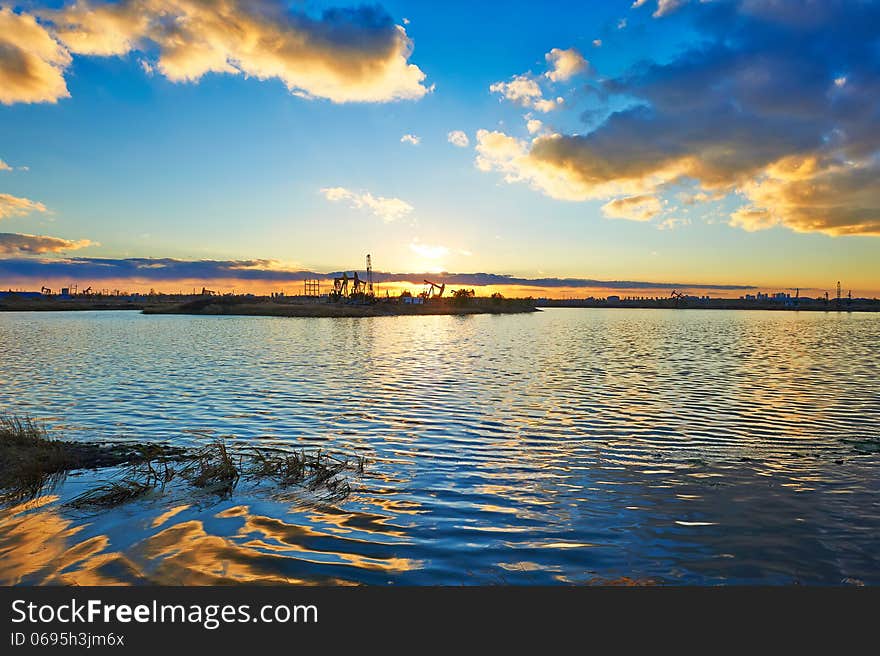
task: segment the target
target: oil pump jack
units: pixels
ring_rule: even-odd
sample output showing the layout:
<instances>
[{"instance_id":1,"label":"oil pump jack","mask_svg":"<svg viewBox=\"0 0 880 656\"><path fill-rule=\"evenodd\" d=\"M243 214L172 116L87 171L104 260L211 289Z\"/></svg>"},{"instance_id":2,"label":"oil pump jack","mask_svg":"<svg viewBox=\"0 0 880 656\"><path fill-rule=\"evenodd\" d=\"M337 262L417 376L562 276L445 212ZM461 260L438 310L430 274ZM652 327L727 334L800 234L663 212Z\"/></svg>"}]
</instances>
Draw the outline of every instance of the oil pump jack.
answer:
<instances>
[{"instance_id":1,"label":"oil pump jack","mask_svg":"<svg viewBox=\"0 0 880 656\"><path fill-rule=\"evenodd\" d=\"M342 276L334 278L334 285L333 289L330 293L330 300L338 302L342 300L365 301L374 297L371 257L368 253L366 257L366 279L361 278L356 270L350 278L347 272L343 272Z\"/></svg>"},{"instance_id":2,"label":"oil pump jack","mask_svg":"<svg viewBox=\"0 0 880 656\"><path fill-rule=\"evenodd\" d=\"M426 286L421 295L426 300L432 298L441 298L445 290L445 283L438 283L427 280L423 280Z\"/></svg>"}]
</instances>

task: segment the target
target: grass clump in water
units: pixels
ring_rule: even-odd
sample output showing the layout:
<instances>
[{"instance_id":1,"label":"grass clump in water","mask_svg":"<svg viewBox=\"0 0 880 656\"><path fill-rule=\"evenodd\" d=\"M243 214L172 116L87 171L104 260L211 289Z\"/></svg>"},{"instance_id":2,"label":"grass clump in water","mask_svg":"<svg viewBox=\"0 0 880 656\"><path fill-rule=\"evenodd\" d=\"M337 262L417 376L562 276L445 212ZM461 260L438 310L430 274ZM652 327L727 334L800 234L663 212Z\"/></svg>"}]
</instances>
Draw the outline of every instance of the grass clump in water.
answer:
<instances>
[{"instance_id":1,"label":"grass clump in water","mask_svg":"<svg viewBox=\"0 0 880 656\"><path fill-rule=\"evenodd\" d=\"M218 440L197 452L181 473L192 485L225 496L233 491L240 477L240 469L226 447L225 443Z\"/></svg>"},{"instance_id":2,"label":"grass clump in water","mask_svg":"<svg viewBox=\"0 0 880 656\"><path fill-rule=\"evenodd\" d=\"M260 478L272 478L283 486L299 485L313 491L325 489L331 497L339 498L347 496L351 489L349 483L339 476L345 471L357 471L360 475L364 473L365 458L359 457L352 462L348 459L340 459L320 451L314 454L308 454L303 451L288 453L271 453L255 450L252 460L252 465L248 472L249 476Z\"/></svg>"},{"instance_id":3,"label":"grass clump in water","mask_svg":"<svg viewBox=\"0 0 880 656\"><path fill-rule=\"evenodd\" d=\"M68 504L72 507L80 509L89 507L102 508L111 508L147 495L157 489L162 488L175 477L176 471L168 463L167 459L162 459L156 462L148 461L129 468L118 481L112 481L87 491L71 500Z\"/></svg>"},{"instance_id":4,"label":"grass clump in water","mask_svg":"<svg viewBox=\"0 0 880 656\"><path fill-rule=\"evenodd\" d=\"M344 475L347 470L363 475L365 462L363 458L341 459L320 451L311 454L304 451L290 453L254 451L245 455L234 456L221 439L197 450L154 444L111 443L105 444L64 441L51 438L42 425L27 417L0 416L0 502L17 501L33 498L61 482L70 470L127 466L115 479L89 490L70 501L68 505L78 508L92 507L109 508L144 496L164 486L178 475L195 488L224 497L232 494L242 475L258 480L269 479L284 487L297 485L314 492L325 491L329 499L342 500L352 491Z\"/></svg>"}]
</instances>

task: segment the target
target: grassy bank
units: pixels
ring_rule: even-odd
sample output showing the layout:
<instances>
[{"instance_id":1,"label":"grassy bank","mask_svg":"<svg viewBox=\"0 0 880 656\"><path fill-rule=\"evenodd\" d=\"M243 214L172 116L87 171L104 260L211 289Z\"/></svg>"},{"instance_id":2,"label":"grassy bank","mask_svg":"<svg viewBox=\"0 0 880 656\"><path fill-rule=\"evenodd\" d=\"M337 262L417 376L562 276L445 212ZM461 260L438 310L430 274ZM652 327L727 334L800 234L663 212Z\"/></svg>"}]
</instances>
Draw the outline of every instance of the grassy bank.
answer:
<instances>
[{"instance_id":1,"label":"grassy bank","mask_svg":"<svg viewBox=\"0 0 880 656\"><path fill-rule=\"evenodd\" d=\"M308 491L320 493L325 499L340 500L349 494L350 488L345 472L363 473L365 460L340 458L327 453L285 452L252 449L234 453L220 440L198 449L187 449L160 444L138 444L118 443L96 444L52 439L40 425L29 418L0 417L0 501L15 502L35 497L53 489L73 470L116 468L116 474L108 481L84 492L67 503L74 508L91 508L111 507L163 490L172 481L207 494L229 496L243 478L259 483L268 482L277 487L297 486Z\"/></svg>"}]
</instances>

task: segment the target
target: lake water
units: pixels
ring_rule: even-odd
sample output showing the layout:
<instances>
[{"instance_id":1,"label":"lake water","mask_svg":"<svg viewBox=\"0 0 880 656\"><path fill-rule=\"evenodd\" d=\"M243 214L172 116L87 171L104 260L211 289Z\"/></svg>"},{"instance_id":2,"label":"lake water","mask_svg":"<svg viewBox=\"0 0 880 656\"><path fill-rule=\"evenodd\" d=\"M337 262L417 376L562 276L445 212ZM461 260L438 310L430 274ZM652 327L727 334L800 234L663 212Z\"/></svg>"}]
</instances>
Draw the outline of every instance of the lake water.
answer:
<instances>
[{"instance_id":1,"label":"lake water","mask_svg":"<svg viewBox=\"0 0 880 656\"><path fill-rule=\"evenodd\" d=\"M0 313L0 411L41 418L56 434L83 440L163 440L195 447L220 437L237 450L265 446L367 456L365 474L348 476L353 492L339 503L296 490L255 489L243 483L226 499L175 489L99 513L72 510L63 503L107 473L78 474L34 501L0 510L0 583L128 583L193 584L243 582L390 584L525 584L635 582L690 584L880 583L880 315L837 313L552 309L540 313L504 316L301 319L234 317L144 316L134 312Z\"/></svg>"}]
</instances>

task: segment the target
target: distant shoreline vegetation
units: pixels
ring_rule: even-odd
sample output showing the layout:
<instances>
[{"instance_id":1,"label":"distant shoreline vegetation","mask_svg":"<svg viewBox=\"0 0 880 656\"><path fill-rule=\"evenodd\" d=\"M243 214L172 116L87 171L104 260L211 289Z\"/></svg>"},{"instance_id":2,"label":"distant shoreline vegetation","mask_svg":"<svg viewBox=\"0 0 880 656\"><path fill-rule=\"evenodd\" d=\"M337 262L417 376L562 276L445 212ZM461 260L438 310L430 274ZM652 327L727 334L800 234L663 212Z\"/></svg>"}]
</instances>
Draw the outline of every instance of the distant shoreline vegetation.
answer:
<instances>
[{"instance_id":1,"label":"distant shoreline vegetation","mask_svg":"<svg viewBox=\"0 0 880 656\"><path fill-rule=\"evenodd\" d=\"M500 314L537 312L542 308L606 308L738 310L880 312L880 300L864 298L827 298L793 297L789 295L761 295L736 298L718 298L680 294L658 297L631 297L612 295L600 297L557 299L547 298L505 298L499 294L483 297L472 295L472 290L458 290L467 292L456 297L424 298L405 295L397 297L378 297L374 299L348 299L332 302L326 297L282 296L185 294L119 295L43 295L35 293L0 292L0 311L72 311L137 310L147 314L230 315L317 318L346 318L388 316Z\"/></svg>"}]
</instances>

